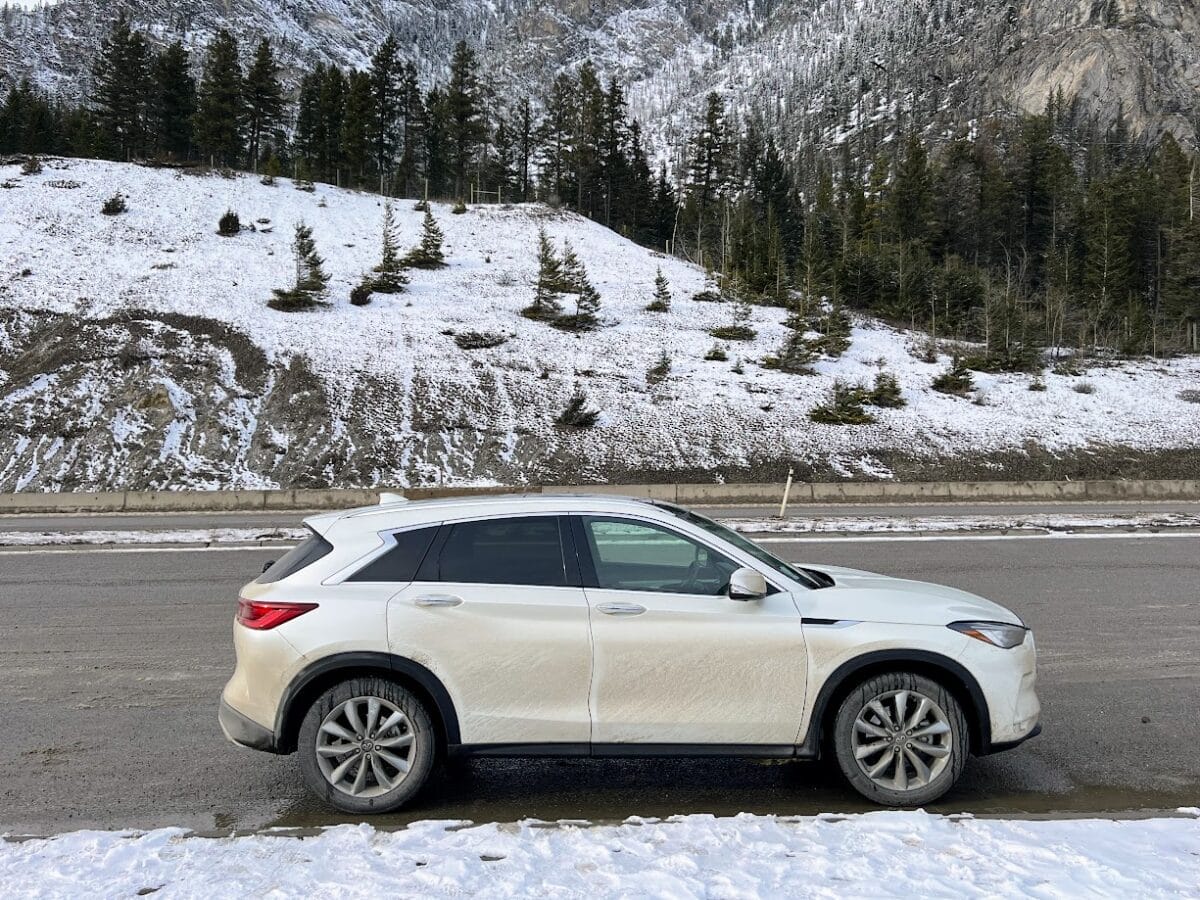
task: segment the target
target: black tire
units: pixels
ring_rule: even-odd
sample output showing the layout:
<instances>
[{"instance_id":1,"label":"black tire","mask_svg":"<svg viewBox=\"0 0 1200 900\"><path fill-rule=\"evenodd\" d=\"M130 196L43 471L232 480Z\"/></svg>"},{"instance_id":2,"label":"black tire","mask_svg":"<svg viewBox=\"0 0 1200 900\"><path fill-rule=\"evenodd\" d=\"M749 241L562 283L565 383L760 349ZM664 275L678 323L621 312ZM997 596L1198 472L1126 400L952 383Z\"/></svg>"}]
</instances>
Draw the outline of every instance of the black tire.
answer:
<instances>
[{"instance_id":1,"label":"black tire","mask_svg":"<svg viewBox=\"0 0 1200 900\"><path fill-rule=\"evenodd\" d=\"M405 805L421 790L434 768L436 753L436 739L429 715L420 700L403 686L387 679L373 676L352 679L336 684L318 697L306 713L300 728L297 747L301 772L307 786L317 797L339 810L355 814L380 814L394 811ZM377 698L394 706L407 717L406 730L413 737L408 759L409 769L394 788L376 796L357 797L335 786L322 770L317 745L321 725L330 714L341 705L357 698Z\"/></svg>"},{"instance_id":2,"label":"black tire","mask_svg":"<svg viewBox=\"0 0 1200 900\"><path fill-rule=\"evenodd\" d=\"M834 724L832 739L835 757L844 777L857 792L875 803L896 807L915 807L933 802L950 790L962 773L970 748L969 727L961 706L952 693L939 683L923 676L908 672L892 672L871 677L855 687L840 705ZM897 790L882 784L870 777L865 770L874 760L883 761L886 750L861 762L855 756L854 738L857 719L873 700L900 690L927 698L939 707L950 728L949 734L936 738L950 751L943 768L925 784L904 790ZM915 772L911 764L907 764L906 772ZM904 743L898 753L903 754Z\"/></svg>"}]
</instances>

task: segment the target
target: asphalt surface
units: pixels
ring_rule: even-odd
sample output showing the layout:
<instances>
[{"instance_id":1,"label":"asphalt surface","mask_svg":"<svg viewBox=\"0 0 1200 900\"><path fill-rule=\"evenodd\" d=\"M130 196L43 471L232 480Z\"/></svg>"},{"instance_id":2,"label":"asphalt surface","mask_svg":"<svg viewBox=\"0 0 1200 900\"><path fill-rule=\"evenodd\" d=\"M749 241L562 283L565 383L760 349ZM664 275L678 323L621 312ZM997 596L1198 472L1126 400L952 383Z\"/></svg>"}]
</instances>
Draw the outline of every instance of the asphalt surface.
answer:
<instances>
[{"instance_id":1,"label":"asphalt surface","mask_svg":"<svg viewBox=\"0 0 1200 900\"><path fill-rule=\"evenodd\" d=\"M1080 502L1003 502L981 503L948 502L920 504L792 504L787 511L789 519L844 517L871 517L901 515L909 517L942 516L1022 516L1044 514L1112 516L1165 513L1200 513L1200 501L1155 501L1137 500L1092 503ZM219 528L256 528L297 527L312 511L264 511L235 513L165 513L0 515L0 532L32 531L157 530ZM778 515L779 505L694 506L705 515L722 518L760 518Z\"/></svg>"},{"instance_id":2,"label":"asphalt surface","mask_svg":"<svg viewBox=\"0 0 1200 900\"><path fill-rule=\"evenodd\" d=\"M85 827L114 828L178 825L212 833L276 826L308 827L347 820L307 798L294 760L242 750L226 743L215 720L217 697L233 666L230 631L237 590L278 550L116 550L0 553L0 715L4 724L0 755L0 834L48 834ZM792 560L845 565L950 584L996 599L1023 614L1038 636L1045 733L1016 751L970 762L958 786L934 811L1033 815L1126 814L1200 804L1200 535L1131 537L1072 537L772 541L770 549ZM382 826L429 818L510 821L522 818L603 820L691 813L806 813L867 810L827 764L707 761L475 760L438 775L409 811L375 820Z\"/></svg>"}]
</instances>

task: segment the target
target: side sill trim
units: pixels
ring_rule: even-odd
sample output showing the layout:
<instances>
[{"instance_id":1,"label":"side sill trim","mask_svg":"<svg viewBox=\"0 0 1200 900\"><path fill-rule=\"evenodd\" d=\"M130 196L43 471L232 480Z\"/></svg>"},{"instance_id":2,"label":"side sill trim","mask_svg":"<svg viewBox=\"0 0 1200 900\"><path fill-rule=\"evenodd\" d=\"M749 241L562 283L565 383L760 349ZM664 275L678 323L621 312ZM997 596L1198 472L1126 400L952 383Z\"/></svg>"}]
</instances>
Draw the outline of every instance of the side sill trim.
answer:
<instances>
[{"instance_id":1,"label":"side sill trim","mask_svg":"<svg viewBox=\"0 0 1200 900\"><path fill-rule=\"evenodd\" d=\"M713 757L783 759L812 757L805 748L787 744L662 744L636 743L565 743L552 743L455 744L447 748L451 756L494 757L580 757L603 758L702 758Z\"/></svg>"}]
</instances>

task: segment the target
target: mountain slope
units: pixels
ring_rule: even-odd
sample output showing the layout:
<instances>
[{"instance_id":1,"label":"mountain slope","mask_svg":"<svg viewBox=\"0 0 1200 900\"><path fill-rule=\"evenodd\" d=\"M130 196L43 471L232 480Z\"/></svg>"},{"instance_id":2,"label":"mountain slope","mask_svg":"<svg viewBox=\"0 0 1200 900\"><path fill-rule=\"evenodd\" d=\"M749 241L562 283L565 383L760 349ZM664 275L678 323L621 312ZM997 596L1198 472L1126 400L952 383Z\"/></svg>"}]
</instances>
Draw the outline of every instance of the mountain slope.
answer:
<instances>
[{"instance_id":1,"label":"mountain slope","mask_svg":"<svg viewBox=\"0 0 1200 900\"><path fill-rule=\"evenodd\" d=\"M1200 421L1181 391L1200 387L1200 359L1122 364L1090 373L1091 393L1078 392L1080 377L1047 374L1045 393L1030 392L1026 375L978 375L977 403L932 392L929 382L950 360L919 361L926 338L862 320L845 355L817 362L813 375L791 375L762 366L788 335L782 309L753 309L754 340L725 343L727 361L705 359L716 342L708 330L735 321L731 304L694 301L706 278L698 268L641 248L588 220L538 206L476 207L461 215L433 206L446 235L447 269L413 272L409 291L359 308L348 304L349 290L378 259L382 210L379 197L320 186L314 195L244 177L201 176L90 160L48 160L41 175L21 176L14 165L0 171L0 490L614 481L659 478L775 478L794 463L801 477L915 477L932 473L1034 475L1112 474L1132 465L1151 475L1145 454L1176 450L1194 468ZM558 243L569 237L603 298L604 328L576 335L521 317L534 292L537 232L543 226ZM869 382L883 369L898 376L908 407L876 411L876 424L849 428L814 424L807 415L838 379ZM330 307L304 313L272 312L265 302L295 276L290 245L293 224L310 223L332 278ZM581 388L601 417L593 429L563 428L555 420ZM646 312L660 267L671 283L675 302L668 314ZM417 242L421 219L411 201L397 201L403 245ZM217 219L230 207L255 228L230 239L216 235ZM128 212L111 218L99 214L102 201L120 190L128 196ZM458 344L474 331L502 344L466 351ZM661 379L650 373L665 350L672 367Z\"/></svg>"},{"instance_id":2,"label":"mountain slope","mask_svg":"<svg viewBox=\"0 0 1200 900\"><path fill-rule=\"evenodd\" d=\"M220 27L229 27L247 44L264 35L273 39L292 76L319 61L362 67L386 34L396 34L403 50L427 77L442 76L453 44L462 38L479 48L483 67L501 97L540 92L556 72L592 58L604 73L627 81L632 110L664 149L679 146L708 90L724 91L737 111L760 114L787 146L811 140L826 145L871 122L888 131L899 123L955 128L996 110L1042 111L1049 96L1061 88L1068 99L1078 97L1081 111L1109 124L1122 109L1134 133L1153 137L1167 129L1194 146L1200 111L1200 10L1192 0L944 0L896 3L891 0L710 0L288 0L133 0L118 5L91 0L62 0L26 14L12 9L0 18L0 82L26 76L69 97L88 96L88 70L119 6L161 43L180 37L195 51Z\"/></svg>"}]
</instances>

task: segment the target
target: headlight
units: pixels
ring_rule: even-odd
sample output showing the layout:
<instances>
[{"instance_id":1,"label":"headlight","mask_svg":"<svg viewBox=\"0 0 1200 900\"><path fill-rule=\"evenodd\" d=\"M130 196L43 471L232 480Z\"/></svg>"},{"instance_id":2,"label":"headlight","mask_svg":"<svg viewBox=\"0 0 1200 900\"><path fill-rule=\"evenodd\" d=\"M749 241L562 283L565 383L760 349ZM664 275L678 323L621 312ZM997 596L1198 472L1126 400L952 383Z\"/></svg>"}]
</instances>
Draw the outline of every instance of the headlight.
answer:
<instances>
[{"instance_id":1,"label":"headlight","mask_svg":"<svg viewBox=\"0 0 1200 900\"><path fill-rule=\"evenodd\" d=\"M950 624L949 628L973 638L1004 649L1011 649L1022 644L1028 631L1024 626L987 621L982 622L957 622Z\"/></svg>"}]
</instances>

